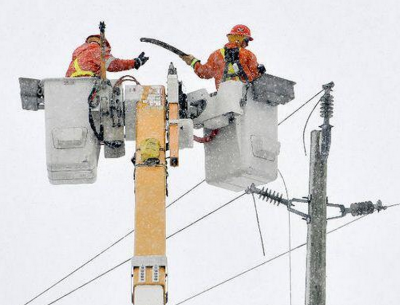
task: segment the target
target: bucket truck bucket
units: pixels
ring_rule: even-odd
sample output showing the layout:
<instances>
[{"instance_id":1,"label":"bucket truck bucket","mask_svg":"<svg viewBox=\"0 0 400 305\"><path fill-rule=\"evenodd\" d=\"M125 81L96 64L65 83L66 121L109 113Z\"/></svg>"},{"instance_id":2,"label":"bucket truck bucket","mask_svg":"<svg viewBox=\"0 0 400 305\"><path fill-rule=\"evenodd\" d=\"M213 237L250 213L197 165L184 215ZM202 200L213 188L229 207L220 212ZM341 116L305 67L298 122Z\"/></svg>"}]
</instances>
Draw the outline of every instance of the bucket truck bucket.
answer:
<instances>
[{"instance_id":1,"label":"bucket truck bucket","mask_svg":"<svg viewBox=\"0 0 400 305\"><path fill-rule=\"evenodd\" d=\"M221 124L221 120L217 121L221 125L211 124L212 128L207 128L206 120L204 124L204 134L209 135L212 129L219 128L218 134L210 141L204 144L205 152L206 180L208 184L234 191L242 191L252 184L261 185L274 181L278 174L278 157L280 150L280 143L278 139L278 109L277 105L286 103L294 98L293 87L295 83L278 77L269 76L261 80L255 87L255 91L240 82L235 82L235 86L241 86L241 90L232 90L232 82L225 82L221 84L216 96L208 99L205 112L212 102L218 103L220 108L231 104L235 104L229 112L224 108L225 113L221 118L229 118L228 124ZM217 120L213 118L213 124Z\"/></svg>"},{"instance_id":2,"label":"bucket truck bucket","mask_svg":"<svg viewBox=\"0 0 400 305\"><path fill-rule=\"evenodd\" d=\"M97 168L100 149L100 145L90 125L88 118L88 97L94 84L95 78L55 78L43 80L45 95L44 99L45 107L46 143L46 155L48 175L49 181L53 184L72 184L91 183L95 182L97 174Z\"/></svg>"}]
</instances>

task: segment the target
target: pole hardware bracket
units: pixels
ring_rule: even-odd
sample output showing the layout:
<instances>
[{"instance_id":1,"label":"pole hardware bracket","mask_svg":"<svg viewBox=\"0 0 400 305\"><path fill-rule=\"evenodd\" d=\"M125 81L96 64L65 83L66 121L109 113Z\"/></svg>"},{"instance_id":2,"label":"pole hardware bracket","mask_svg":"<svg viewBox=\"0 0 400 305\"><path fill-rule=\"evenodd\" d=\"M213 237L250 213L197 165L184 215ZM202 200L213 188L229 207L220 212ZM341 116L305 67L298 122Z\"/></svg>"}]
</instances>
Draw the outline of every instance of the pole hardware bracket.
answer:
<instances>
[{"instance_id":1,"label":"pole hardware bracket","mask_svg":"<svg viewBox=\"0 0 400 305\"><path fill-rule=\"evenodd\" d=\"M375 211L379 212L387 209L387 206L383 206L381 200L378 200L376 204L373 204L372 201L367 201L354 203L350 204L350 207L346 207L345 205L339 204L327 203L327 206L330 207L338 208L340 210L340 214L337 216L331 217L326 220L329 220L336 219L345 217L346 215L350 214L353 216L357 216L368 215L374 213Z\"/></svg>"}]
</instances>

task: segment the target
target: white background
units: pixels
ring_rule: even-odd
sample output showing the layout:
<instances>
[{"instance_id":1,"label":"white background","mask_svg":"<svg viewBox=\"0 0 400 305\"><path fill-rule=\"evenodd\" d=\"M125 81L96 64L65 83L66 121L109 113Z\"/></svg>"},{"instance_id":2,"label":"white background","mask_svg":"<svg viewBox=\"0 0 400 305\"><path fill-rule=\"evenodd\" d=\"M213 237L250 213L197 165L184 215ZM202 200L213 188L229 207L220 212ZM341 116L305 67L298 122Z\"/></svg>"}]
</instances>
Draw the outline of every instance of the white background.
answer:
<instances>
[{"instance_id":1,"label":"white background","mask_svg":"<svg viewBox=\"0 0 400 305\"><path fill-rule=\"evenodd\" d=\"M152 37L167 41L205 61L210 53L225 43L225 35L234 24L243 23L251 28L254 40L249 46L269 73L296 81L296 100L280 108L279 118L283 118L319 90L324 83L334 80L335 111L332 148L329 161L328 194L331 202L344 203L380 199L386 204L399 203L400 160L399 91L400 57L399 31L400 5L398 1L214 1L8 1L2 4L0 15L2 105L0 115L1 146L0 155L0 305L20 305L133 228L134 201L131 158L134 144L129 143L126 157L116 160L100 160L97 182L92 185L70 186L53 186L48 183L45 163L44 112L21 111L18 77L46 78L64 76L73 51L90 34L97 33L100 19L107 23L106 34L113 47L113 55L122 58L134 58L143 50L150 56L149 62L133 74L144 84L165 84L168 65L173 60L188 92L204 87L213 91L213 81L201 80L175 55L155 46L138 42L140 37ZM174 304L249 267L286 250L288 246L288 217L286 209L259 202L260 215L267 255L262 255L251 197L247 196L168 241L170 304ZM361 220L328 236L327 304L400 304L400 254L400 208L394 208ZM289 281L288 258L284 257L186 303L191 305L204 304L289 304ZM308 159L302 151L302 129L312 104L279 128L281 145L280 168L286 179L291 197L307 196L308 190ZM63 300L58 304L130 304L130 266L125 266ZM173 232L234 197L233 193L204 184L168 210L168 234ZM45 304L133 254L134 240L130 237L96 262L32 304ZM181 152L181 167L170 171L168 203L204 178L203 148L198 143L194 149ZM305 248L293 253L293 304L304 304ZM306 240L305 222L292 215L293 247ZM317 111L308 125L307 144L311 128L317 128L321 121ZM284 192L283 183L279 179L269 187ZM346 220L329 222L331 229L353 218L349 216Z\"/></svg>"}]
</instances>

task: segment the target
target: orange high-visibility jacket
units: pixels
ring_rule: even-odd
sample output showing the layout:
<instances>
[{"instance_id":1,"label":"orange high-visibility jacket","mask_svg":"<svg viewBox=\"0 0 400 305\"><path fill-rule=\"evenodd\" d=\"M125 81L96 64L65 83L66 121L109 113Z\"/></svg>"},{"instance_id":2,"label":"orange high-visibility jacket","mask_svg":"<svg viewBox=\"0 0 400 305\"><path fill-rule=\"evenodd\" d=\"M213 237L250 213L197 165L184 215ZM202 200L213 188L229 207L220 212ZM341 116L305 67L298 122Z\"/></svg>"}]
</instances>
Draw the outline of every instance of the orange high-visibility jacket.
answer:
<instances>
[{"instance_id":1,"label":"orange high-visibility jacket","mask_svg":"<svg viewBox=\"0 0 400 305\"><path fill-rule=\"evenodd\" d=\"M79 47L73 52L72 59L66 74L66 77L100 76L101 64L101 48L99 44L95 42L85 43ZM111 72L115 72L133 69L135 65L135 60L125 60L116 58L112 56L111 51L111 47L107 44L105 51L105 59L106 67L107 71Z\"/></svg>"},{"instance_id":2,"label":"orange high-visibility jacket","mask_svg":"<svg viewBox=\"0 0 400 305\"><path fill-rule=\"evenodd\" d=\"M194 68L195 73L201 78L209 79L214 77L217 90L219 85L223 80L224 71L225 67L225 61L222 49L219 49L212 53L205 64L201 64L200 62L195 63ZM240 48L239 53L239 61L244 71L247 76L249 82L253 81L253 80L259 76L258 68L258 64L256 56L250 51L244 48ZM224 46L229 49L237 47L234 43L228 43ZM245 82L245 78L241 77L241 81Z\"/></svg>"}]
</instances>

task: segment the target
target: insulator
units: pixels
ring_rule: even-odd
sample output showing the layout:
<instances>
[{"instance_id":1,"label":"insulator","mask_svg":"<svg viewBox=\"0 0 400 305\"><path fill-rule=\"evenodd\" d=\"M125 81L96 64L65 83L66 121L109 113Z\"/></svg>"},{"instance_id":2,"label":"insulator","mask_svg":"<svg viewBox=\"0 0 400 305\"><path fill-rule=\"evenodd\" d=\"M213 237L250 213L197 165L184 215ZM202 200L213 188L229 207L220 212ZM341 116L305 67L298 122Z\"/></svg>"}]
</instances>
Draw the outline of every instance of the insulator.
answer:
<instances>
[{"instance_id":1,"label":"insulator","mask_svg":"<svg viewBox=\"0 0 400 305\"><path fill-rule=\"evenodd\" d=\"M364 201L366 202L352 203L350 206L351 213L353 216L357 216L371 214L374 212L375 208L374 204L370 201Z\"/></svg>"},{"instance_id":2,"label":"insulator","mask_svg":"<svg viewBox=\"0 0 400 305\"><path fill-rule=\"evenodd\" d=\"M322 98L320 112L320 116L324 118L331 118L333 115L333 102L334 104L333 96L329 95L327 96L323 96Z\"/></svg>"},{"instance_id":3,"label":"insulator","mask_svg":"<svg viewBox=\"0 0 400 305\"><path fill-rule=\"evenodd\" d=\"M266 189L262 188L258 193L259 194L259 198L268 202L269 199L270 203L276 204L278 205L282 203L283 204L287 205L288 203L289 202L285 199L283 199L283 195L277 192L270 190L267 187Z\"/></svg>"}]
</instances>

